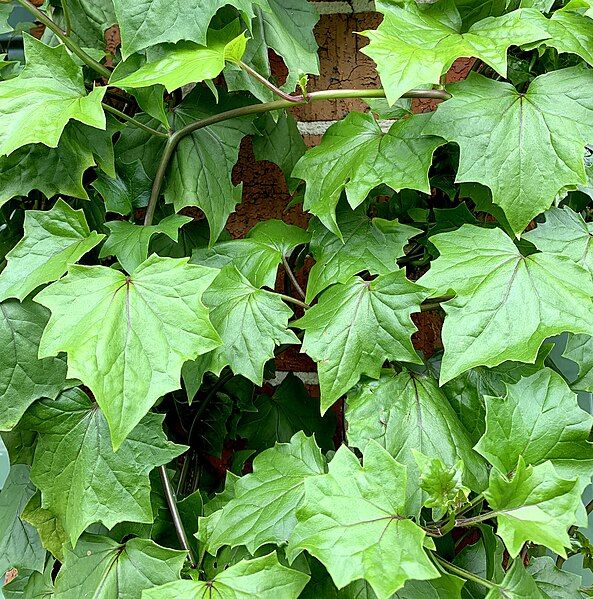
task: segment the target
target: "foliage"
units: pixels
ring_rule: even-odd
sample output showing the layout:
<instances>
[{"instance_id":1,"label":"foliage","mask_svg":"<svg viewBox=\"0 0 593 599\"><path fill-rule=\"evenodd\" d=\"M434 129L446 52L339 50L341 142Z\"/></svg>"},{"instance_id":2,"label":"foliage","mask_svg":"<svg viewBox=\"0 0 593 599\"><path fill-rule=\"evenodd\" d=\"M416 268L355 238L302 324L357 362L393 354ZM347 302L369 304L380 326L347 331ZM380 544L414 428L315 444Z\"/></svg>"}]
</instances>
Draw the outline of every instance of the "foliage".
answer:
<instances>
[{"instance_id":1,"label":"foliage","mask_svg":"<svg viewBox=\"0 0 593 599\"><path fill-rule=\"evenodd\" d=\"M591 570L593 549L583 532L591 506L582 502L593 471L592 416L576 393L593 392L593 69L593 7L589 1L378 0L382 24L365 33L382 89L310 91L306 76L318 74L315 3L297 0L47 0L39 9L27 0L14 0L46 27L41 40L24 35L25 65L4 61L0 74L0 430L11 464L0 495L0 574L7 573L4 597L25 599L310 598L574 599L587 594L579 577L562 569L564 559L578 554ZM284 176L294 210L307 213L308 227L262 219L240 238L232 238L226 224L244 194L236 162L250 143L255 157ZM317 146L307 150L290 107L339 98L367 99L369 111L353 111L329 128ZM302 352L316 365L320 392L279 368L284 352ZM460 56L473 59L466 79L444 86L446 72ZM0 32L9 32L12 3L0 0ZM104 32L117 24L122 45L107 51ZM432 100L426 114L416 114L411 97ZM427 329L440 333L442 346L425 342Z\"/></svg>"}]
</instances>

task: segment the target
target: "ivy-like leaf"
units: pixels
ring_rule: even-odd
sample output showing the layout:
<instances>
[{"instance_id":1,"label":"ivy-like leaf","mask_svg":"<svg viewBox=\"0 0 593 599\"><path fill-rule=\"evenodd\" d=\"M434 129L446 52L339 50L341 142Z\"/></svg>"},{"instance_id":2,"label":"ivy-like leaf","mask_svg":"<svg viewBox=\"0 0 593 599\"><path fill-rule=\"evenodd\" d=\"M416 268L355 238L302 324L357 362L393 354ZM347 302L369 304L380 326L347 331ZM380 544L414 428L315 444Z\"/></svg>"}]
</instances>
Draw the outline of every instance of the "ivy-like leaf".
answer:
<instances>
[{"instance_id":1,"label":"ivy-like leaf","mask_svg":"<svg viewBox=\"0 0 593 599\"><path fill-rule=\"evenodd\" d=\"M170 583L154 589L143 591L142 599L178 599L182 597L186 599L247 599L253 597L260 599L297 599L306 585L309 579L308 575L280 564L275 553L251 560L243 560L223 570L211 580L207 581L193 580L184 580Z\"/></svg>"},{"instance_id":2,"label":"ivy-like leaf","mask_svg":"<svg viewBox=\"0 0 593 599\"><path fill-rule=\"evenodd\" d=\"M465 464L465 482L474 491L481 492L487 486L487 475L485 463L472 448L472 443L464 428L434 379L408 372L398 374L383 374L379 380L361 384L348 395L345 416L348 423L348 439L350 444L362 449L372 440L377 441L399 462L406 466L409 476L407 506L419 512L426 497L418 483L421 473L413 451L418 451L431 457L440 458L447 467L452 467L460 460Z\"/></svg>"},{"instance_id":3,"label":"ivy-like leaf","mask_svg":"<svg viewBox=\"0 0 593 599\"><path fill-rule=\"evenodd\" d=\"M191 217L175 214L165 218L156 225L146 226L138 225L125 221L112 221L105 224L111 232L101 249L100 257L115 256L128 273L132 272L147 258L150 241L153 235L160 233L167 235L171 240L177 241L179 229L185 224L192 221Z\"/></svg>"},{"instance_id":4,"label":"ivy-like leaf","mask_svg":"<svg viewBox=\"0 0 593 599\"><path fill-rule=\"evenodd\" d=\"M317 220L313 220L309 228L311 235L311 252L316 261L309 274L305 301L311 302L316 295L334 283L346 283L351 276L366 270L374 275L390 273L398 269L397 258L404 255L404 247L410 238L420 233L419 229L400 223L396 220L387 220L380 218L369 218L366 213L366 206L361 206L354 210L342 203L338 205L336 212L336 224L342 235L342 240L331 232Z\"/></svg>"},{"instance_id":5,"label":"ivy-like leaf","mask_svg":"<svg viewBox=\"0 0 593 599\"><path fill-rule=\"evenodd\" d=\"M64 200L59 200L50 211L29 210L25 212L24 229L24 238L6 255L7 265L0 275L0 301L10 298L17 298L22 300L34 290L43 284L54 281L65 273L69 265L75 263L102 240L104 236L90 231L82 210L73 210Z\"/></svg>"},{"instance_id":6,"label":"ivy-like leaf","mask_svg":"<svg viewBox=\"0 0 593 599\"><path fill-rule=\"evenodd\" d=\"M25 33L24 42L26 65L18 77L0 82L0 155L7 155L19 148L32 143L42 143L50 147L56 147L65 126L72 119L105 130L106 120L101 104L106 88L100 86L87 95L81 70L70 56L64 46L51 48Z\"/></svg>"},{"instance_id":7,"label":"ivy-like leaf","mask_svg":"<svg viewBox=\"0 0 593 599\"><path fill-rule=\"evenodd\" d=\"M11 3L9 4L2 4L0 7L0 34L4 34L9 33L13 30L12 26L8 23L8 21L12 13L14 7Z\"/></svg>"},{"instance_id":8,"label":"ivy-like leaf","mask_svg":"<svg viewBox=\"0 0 593 599\"><path fill-rule=\"evenodd\" d=\"M288 551L288 559L293 559L305 549L325 565L339 590L355 580L364 579L369 583L379 599L388 599L409 580L425 580L438 578L439 574L426 554L423 546L425 532L407 517L406 493L407 475L406 467L398 463L377 442L371 441L366 446L363 456L364 467L360 465L358 458L345 446L341 446L330 463L328 474L307 478L305 482L305 501L297 516L299 521L290 539Z\"/></svg>"},{"instance_id":9,"label":"ivy-like leaf","mask_svg":"<svg viewBox=\"0 0 593 599\"><path fill-rule=\"evenodd\" d=\"M539 590L545 594L544 597L552 599L567 599L570 597L578 597L579 591L581 587L581 577L568 571L560 569L556 566L554 560L549 556L543 556L531 559L527 569L529 575L533 577Z\"/></svg>"},{"instance_id":10,"label":"ivy-like leaf","mask_svg":"<svg viewBox=\"0 0 593 599\"><path fill-rule=\"evenodd\" d=\"M63 23L69 27L69 36L84 48L94 48L105 51L105 30L117 23L112 0L61 0L61 4L68 12L68 23L66 24L63 13L60 7L53 6L52 18L58 22Z\"/></svg>"},{"instance_id":11,"label":"ivy-like leaf","mask_svg":"<svg viewBox=\"0 0 593 599\"><path fill-rule=\"evenodd\" d=\"M502 538L509 553L513 558L518 556L524 543L530 541L543 545L558 554L566 557L565 547L570 547L570 540L566 530L577 522L577 511L582 508L580 497L584 486L577 480L565 480L559 476L550 462L545 462L537 466L526 466L521 456L510 479L496 469L492 469L489 485L484 494L497 519L498 525L497 534Z\"/></svg>"},{"instance_id":12,"label":"ivy-like leaf","mask_svg":"<svg viewBox=\"0 0 593 599\"><path fill-rule=\"evenodd\" d=\"M38 358L39 346L42 333L49 319L49 311L28 299L21 303L13 299L0 303L0 430L5 431L11 430L19 421L22 415L31 404L42 397L54 399L66 385L66 363L62 357Z\"/></svg>"},{"instance_id":13,"label":"ivy-like leaf","mask_svg":"<svg viewBox=\"0 0 593 599\"><path fill-rule=\"evenodd\" d=\"M65 560L55 580L55 599L69 599L74 596L81 597L101 597L101 599L139 599L143 590L178 580L186 557L185 552L177 551L162 547L147 539L133 538L122 545L107 537L86 534L79 541L74 549L66 549Z\"/></svg>"},{"instance_id":14,"label":"ivy-like leaf","mask_svg":"<svg viewBox=\"0 0 593 599\"><path fill-rule=\"evenodd\" d=\"M544 369L507 387L505 398L486 397L486 431L475 449L500 471L507 473L512 471L520 455L528 465L535 465L550 460L560 476L567 478L578 476L589 477L593 466L593 445L588 440L593 423L593 417L579 407L576 395L571 391L560 375L549 369Z\"/></svg>"},{"instance_id":15,"label":"ivy-like leaf","mask_svg":"<svg viewBox=\"0 0 593 599\"><path fill-rule=\"evenodd\" d=\"M295 344L300 341L293 332L287 328L289 319L294 313L282 300L279 294L256 288L231 264L222 269L204 296L204 302L209 309L211 322L222 339L222 345L199 357L196 361L199 373L196 378L201 379L204 373L208 371L218 375L227 364L234 373L242 375L258 385L262 385L265 363L274 356L274 347L283 344Z\"/></svg>"},{"instance_id":16,"label":"ivy-like leaf","mask_svg":"<svg viewBox=\"0 0 593 599\"><path fill-rule=\"evenodd\" d=\"M545 23L543 16L536 10L522 9L497 17L491 17L475 23L466 31L462 33L462 21L453 0L425 5L407 0L403 5L385 0L379 0L375 6L385 16L377 29L363 32L371 41L362 51L375 61L390 105L407 91L424 84L438 84L442 74L446 72L458 57L475 57L482 60L501 75L506 77L508 48L512 45L518 46L550 37L542 27Z\"/></svg>"},{"instance_id":17,"label":"ivy-like leaf","mask_svg":"<svg viewBox=\"0 0 593 599\"><path fill-rule=\"evenodd\" d=\"M402 189L414 189L430 193L428 170L431 164L434 150L445 143L442 138L420 134L427 123L428 115L417 115L394 123L387 133L383 133L377 121L370 114L353 112L342 120L334 124L328 129L319 145L307 151L294 168L292 175L307 181L303 207L316 215L327 228L341 238L342 234L336 221L335 209L341 194L344 190L350 206L354 209L361 204L373 188L383 183L398 191Z\"/></svg>"},{"instance_id":18,"label":"ivy-like leaf","mask_svg":"<svg viewBox=\"0 0 593 599\"><path fill-rule=\"evenodd\" d=\"M252 554L263 545L270 543L281 545L286 543L297 523L296 510L302 505L305 492L304 481L308 478L326 472L326 463L313 437L307 437L301 432L295 434L289 443L281 443L259 454L253 461L253 473L246 475L233 484L234 496L222 509L205 518L200 518L199 535L211 554L215 555L219 548L225 545L232 546L245 545Z\"/></svg>"},{"instance_id":19,"label":"ivy-like leaf","mask_svg":"<svg viewBox=\"0 0 593 599\"><path fill-rule=\"evenodd\" d=\"M565 331L581 333L593 330L593 312L590 307L593 288L590 274L567 257L554 254L539 253L523 257L510 238L499 229L487 229L469 225L464 225L455 232L440 234L430 238L441 254L432 264L430 271L419 280L420 284L433 289L433 296L444 296L452 290L457 294L455 298L442 304L447 315L442 333L445 350L440 377L441 385L471 368L480 365L495 366L507 360L535 363L540 346L546 338Z\"/></svg>"},{"instance_id":20,"label":"ivy-like leaf","mask_svg":"<svg viewBox=\"0 0 593 599\"><path fill-rule=\"evenodd\" d=\"M521 559L515 559L505 575L499 586L490 590L486 596L486 599L522 599L526 598L533 599L548 599L539 590L532 576L526 570Z\"/></svg>"},{"instance_id":21,"label":"ivy-like leaf","mask_svg":"<svg viewBox=\"0 0 593 599\"><path fill-rule=\"evenodd\" d=\"M217 275L215 270L187 263L187 259L161 258L153 254L129 276L113 269L100 266L71 266L67 276L43 290L34 299L50 309L52 315L42 337L39 356L44 357L63 351L68 353L68 374L82 381L91 389L109 424L114 448L118 448L158 398L180 386L180 372L183 363L218 346L220 341L208 318L208 310L201 302L201 296Z\"/></svg>"},{"instance_id":22,"label":"ivy-like leaf","mask_svg":"<svg viewBox=\"0 0 593 599\"><path fill-rule=\"evenodd\" d=\"M41 543L46 550L51 552L56 559L63 561L63 547L69 540L68 536L62 525L61 520L49 510L42 506L41 494L38 490L26 505L22 513L22 520L32 525L37 531L40 537Z\"/></svg>"},{"instance_id":23,"label":"ivy-like leaf","mask_svg":"<svg viewBox=\"0 0 593 599\"><path fill-rule=\"evenodd\" d=\"M495 81L473 73L462 83L451 85L449 90L454 97L440 105L424 132L443 137L460 145L460 158L456 182L480 182L491 189L493 202L501 207L514 231L519 234L534 217L550 207L556 196L564 187L587 183L583 157L585 145L593 140L593 101L586 91L593 83L593 72L578 66L544 74L533 80L525 93L519 93L511 84Z\"/></svg>"},{"instance_id":24,"label":"ivy-like leaf","mask_svg":"<svg viewBox=\"0 0 593 599\"><path fill-rule=\"evenodd\" d=\"M573 361L578 365L579 373L577 379L570 384L575 389L584 391L593 392L593 336L582 334L576 335L569 335L563 356Z\"/></svg>"},{"instance_id":25,"label":"ivy-like leaf","mask_svg":"<svg viewBox=\"0 0 593 599\"><path fill-rule=\"evenodd\" d=\"M163 415L147 414L115 453L111 445L108 426L104 415L85 393L78 389L72 389L61 394L57 400L42 400L34 405L24 417L24 426L39 433L31 473L32 480L41 491L43 507L49 510L59 518L73 545L87 526L99 521L109 528L122 521L153 522L153 514L150 501L149 473L155 467L167 463L182 453L185 448L167 441L162 430Z\"/></svg>"},{"instance_id":26,"label":"ivy-like leaf","mask_svg":"<svg viewBox=\"0 0 593 599\"><path fill-rule=\"evenodd\" d=\"M318 363L322 412L326 411L336 400L354 386L363 374L378 379L383 362L388 359L392 360L419 363L420 359L413 348L410 338L415 329L409 314L418 310L427 293L423 288L408 280L402 270L386 275L382 275L370 282L353 276L347 283L335 285L324 292L316 305L306 311L305 315L293 324L306 331L302 350Z\"/></svg>"}]
</instances>

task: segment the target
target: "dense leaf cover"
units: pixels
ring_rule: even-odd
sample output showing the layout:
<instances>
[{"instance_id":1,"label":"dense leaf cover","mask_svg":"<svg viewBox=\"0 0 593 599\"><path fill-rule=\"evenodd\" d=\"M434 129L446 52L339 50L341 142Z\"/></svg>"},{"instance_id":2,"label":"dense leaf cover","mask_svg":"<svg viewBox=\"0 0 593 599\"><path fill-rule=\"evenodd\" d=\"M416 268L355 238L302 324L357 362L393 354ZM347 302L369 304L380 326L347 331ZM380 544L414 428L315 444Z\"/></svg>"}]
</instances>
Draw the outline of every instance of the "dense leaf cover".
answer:
<instances>
[{"instance_id":1,"label":"dense leaf cover","mask_svg":"<svg viewBox=\"0 0 593 599\"><path fill-rule=\"evenodd\" d=\"M313 2L290 0L49 0L39 9L27 0L0 0L0 33L7 32L14 3L46 25L41 39L24 34L24 63L0 62L0 449L7 449L11 468L0 492L0 570L6 599L176 599L180 598L269 599L575 599L593 594L577 576L561 568L566 558L581 553L583 566L593 568L593 548L582 531L592 506L585 501L593 472L592 416L584 408L593 383L593 10L591 1L475 0L377 0L382 24L364 33L382 89L312 91L306 76L319 74ZM238 240L225 229L244 192L233 170L244 144L252 143L255 159L273 162L284 175L292 203L308 214L308 229L264 219ZM290 106L339 98L367 98L369 108L334 123L314 149L304 145ZM317 367L319 395L294 375L277 376L277 358L286 352L306 354ZM444 76L456 59L471 58L468 77L446 87ZM438 328L443 346L422 344L416 330ZM108 54L104 32L118 24L122 45ZM411 97L432 99L425 114L412 114ZM270 65L282 59L287 75L279 82Z\"/></svg>"}]
</instances>

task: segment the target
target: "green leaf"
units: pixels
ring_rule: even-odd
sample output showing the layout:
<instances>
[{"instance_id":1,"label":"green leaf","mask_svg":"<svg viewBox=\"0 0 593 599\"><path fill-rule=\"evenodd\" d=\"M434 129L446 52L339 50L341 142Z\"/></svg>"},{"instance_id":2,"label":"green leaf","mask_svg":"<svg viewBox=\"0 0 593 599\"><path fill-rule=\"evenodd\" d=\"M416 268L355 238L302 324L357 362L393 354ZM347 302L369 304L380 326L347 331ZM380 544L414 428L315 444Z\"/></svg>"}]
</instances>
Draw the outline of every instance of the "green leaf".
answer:
<instances>
[{"instance_id":1,"label":"green leaf","mask_svg":"<svg viewBox=\"0 0 593 599\"><path fill-rule=\"evenodd\" d=\"M419 229L400 223L396 220L387 220L380 218L368 218L365 205L353 210L342 202L336 212L336 224L342 235L342 239L336 236L317 220L313 220L309 229L311 233L311 252L316 262L309 274L306 301L311 302L316 295L334 283L346 283L351 276L366 270L373 275L390 273L398 269L397 259L404 255L404 248L410 238L420 233Z\"/></svg>"},{"instance_id":2,"label":"green leaf","mask_svg":"<svg viewBox=\"0 0 593 599\"><path fill-rule=\"evenodd\" d=\"M288 552L289 559L294 559L302 550L306 550L324 564L337 587L341 589L354 580L363 579L369 583L379 599L388 599L409 580L424 580L436 578L440 575L426 554L424 547L425 532L407 517L406 494L407 468L398 463L376 442L370 441L364 451L364 468L348 447L342 446L330 463L328 474L307 478L305 482L305 501L298 513L298 524L291 537Z\"/></svg>"},{"instance_id":3,"label":"green leaf","mask_svg":"<svg viewBox=\"0 0 593 599\"><path fill-rule=\"evenodd\" d=\"M593 338L589 335L579 334L577 335L569 335L563 356L573 361L578 365L579 373L577 379L570 384L574 389L584 391L593 392Z\"/></svg>"},{"instance_id":4,"label":"green leaf","mask_svg":"<svg viewBox=\"0 0 593 599\"><path fill-rule=\"evenodd\" d=\"M183 363L218 346L220 341L208 318L208 311L201 302L202 294L216 276L216 271L187 263L187 259L170 259L152 255L129 276L113 269L100 266L71 266L67 276L46 288L35 299L50 309L52 314L40 343L40 358L54 355L62 351L68 353L68 375L79 379L91 389L109 424L114 448L118 448L158 398L180 386L180 372Z\"/></svg>"},{"instance_id":5,"label":"green leaf","mask_svg":"<svg viewBox=\"0 0 593 599\"><path fill-rule=\"evenodd\" d=\"M506 78L507 51L511 45L518 46L549 37L545 30L545 19L538 11L527 9L517 10L499 17L491 17L475 23L466 31L462 33L462 22L453 0L428 4L420 4L407 0L403 5L385 0L378 0L376 7L385 16L376 31L362 32L371 42L362 51L376 62L388 101L391 105L404 93L423 84L439 84L441 75L446 72L458 57L477 57Z\"/></svg>"},{"instance_id":6,"label":"green leaf","mask_svg":"<svg viewBox=\"0 0 593 599\"><path fill-rule=\"evenodd\" d=\"M560 375L549 369L544 369L507 387L507 392L504 398L486 396L486 432L475 448L494 466L504 473L512 472L520 455L528 465L536 465L549 460L560 476L567 478L582 476L589 478L593 465L593 445L587 441L593 424L593 417L579 407L576 395L571 391Z\"/></svg>"},{"instance_id":7,"label":"green leaf","mask_svg":"<svg viewBox=\"0 0 593 599\"><path fill-rule=\"evenodd\" d=\"M512 563L499 587L491 590L486 594L486 599L547 599L539 590L533 578L525 569L520 559L516 559Z\"/></svg>"},{"instance_id":8,"label":"green leaf","mask_svg":"<svg viewBox=\"0 0 593 599\"><path fill-rule=\"evenodd\" d=\"M63 393L57 400L43 400L35 404L24 417L24 426L39 433L31 473L32 480L42 492L42 506L59 518L73 545L87 526L99 521L109 528L122 521L153 522L153 515L150 500L150 484L148 476L152 469L168 462L183 452L185 448L168 441L162 431L163 415L147 414L128 436L116 453L111 446L108 426L104 415L85 393L77 388Z\"/></svg>"},{"instance_id":9,"label":"green leaf","mask_svg":"<svg viewBox=\"0 0 593 599\"><path fill-rule=\"evenodd\" d=\"M510 555L514 558L518 556L524 543L530 541L547 547L559 555L566 557L565 547L570 547L570 540L566 530L577 522L576 510L582 509L581 496L583 485L578 480L565 480L558 475L551 462L545 462L536 466L526 466L521 456L510 479L496 469L492 470L489 484L484 496L493 510L498 522L497 534L501 537Z\"/></svg>"},{"instance_id":10,"label":"green leaf","mask_svg":"<svg viewBox=\"0 0 593 599\"><path fill-rule=\"evenodd\" d=\"M142 88L162 83L169 93L188 84L215 78L221 73L225 65L225 60L240 60L244 50L246 40L237 20L221 30L209 30L206 45L199 45L185 40L174 45L168 44L150 52L148 62L130 74L125 75L126 63L122 63L114 70L110 80L110 85L125 88ZM125 70L123 79L120 74L121 69ZM237 53L237 46L242 46L243 51L239 48Z\"/></svg>"},{"instance_id":11,"label":"green leaf","mask_svg":"<svg viewBox=\"0 0 593 599\"><path fill-rule=\"evenodd\" d=\"M553 559L548 556L531 558L526 571L533 577L540 592L551 599L567 599L570 597L578 597L579 590L581 586L581 577L567 571L557 568Z\"/></svg>"},{"instance_id":12,"label":"green leaf","mask_svg":"<svg viewBox=\"0 0 593 599\"><path fill-rule=\"evenodd\" d=\"M95 48L105 51L105 31L116 23L116 19L112 0L61 0L62 6L68 11L69 31L71 38L84 48ZM66 25L63 13L58 7L53 7L52 18L57 21Z\"/></svg>"},{"instance_id":13,"label":"green leaf","mask_svg":"<svg viewBox=\"0 0 593 599\"><path fill-rule=\"evenodd\" d=\"M539 253L523 257L509 237L499 229L485 229L470 225L464 225L455 232L439 234L430 238L441 254L432 264L430 271L419 280L420 284L433 289L433 297L447 295L452 289L457 297L442 304L447 315L442 333L445 350L440 377L441 385L476 365L495 366L507 360L511 360L534 363L541 345L546 338L565 331L580 333L593 330L593 312L590 307L593 288L590 274L567 257L553 254ZM564 306L561 312L557 306Z\"/></svg>"},{"instance_id":14,"label":"green leaf","mask_svg":"<svg viewBox=\"0 0 593 599\"><path fill-rule=\"evenodd\" d=\"M254 460L252 473L244 476L233 484L234 496L222 509L199 521L199 537L206 545L208 552L214 555L223 546L245 545L252 555L259 548L267 543L286 544L297 523L296 511L303 503L305 491L304 480L326 472L326 463L313 437L306 437L303 432L297 432L288 443L281 443L259 454Z\"/></svg>"},{"instance_id":15,"label":"green leaf","mask_svg":"<svg viewBox=\"0 0 593 599\"><path fill-rule=\"evenodd\" d=\"M24 35L24 43L26 66L18 77L0 82L0 155L7 155L19 148L32 143L42 143L50 147L56 147L66 124L72 119L102 129L106 127L105 116L101 104L106 88L100 86L87 95L81 70L72 59L63 45L52 49L29 35Z\"/></svg>"},{"instance_id":16,"label":"green leaf","mask_svg":"<svg viewBox=\"0 0 593 599\"><path fill-rule=\"evenodd\" d=\"M18 464L12 466L8 477L0 494L0 576L12 568L42 572L45 559L45 551L42 546L37 531L28 523L21 520L21 514L27 503L36 491L29 477L29 467Z\"/></svg>"},{"instance_id":17,"label":"green leaf","mask_svg":"<svg viewBox=\"0 0 593 599\"><path fill-rule=\"evenodd\" d=\"M291 373L290 372L276 389L273 396L261 395L254 402L255 412L243 412L237 428L238 435L247 439L247 447L260 451L271 447L277 442L283 443L288 442L295 433L302 431L307 435L315 434L316 441L321 448L329 450L333 448L333 436L336 423L334 413L328 412L320 418L320 411L319 400L310 396L301 380Z\"/></svg>"},{"instance_id":18,"label":"green leaf","mask_svg":"<svg viewBox=\"0 0 593 599\"><path fill-rule=\"evenodd\" d=\"M181 597L185 599L249 599L255 597L259 599L297 599L310 578L308 575L280 564L275 553L251 560L243 560L222 571L209 581L191 580L184 580L171 583L155 589L144 591L142 595L142 599L177 599Z\"/></svg>"},{"instance_id":19,"label":"green leaf","mask_svg":"<svg viewBox=\"0 0 593 599\"><path fill-rule=\"evenodd\" d=\"M28 299L21 303L13 299L0 303L0 430L7 431L12 429L19 421L22 415L31 404L42 397L54 399L66 385L66 363L62 357L49 357L38 360L39 343L44 329L48 321L49 311Z\"/></svg>"},{"instance_id":20,"label":"green leaf","mask_svg":"<svg viewBox=\"0 0 593 599\"><path fill-rule=\"evenodd\" d=\"M101 241L104 236L90 231L82 210L73 210L64 200L59 200L50 211L29 210L25 212L24 237L6 256L8 264L0 275L0 301L10 298L17 298L22 300L34 290L43 284L54 281L65 273L69 265L75 263Z\"/></svg>"},{"instance_id":21,"label":"green leaf","mask_svg":"<svg viewBox=\"0 0 593 599\"><path fill-rule=\"evenodd\" d=\"M14 580L2 587L5 599L54 599L54 589L52 576L54 564L54 560L47 560L43 573L35 571L26 571L20 572Z\"/></svg>"},{"instance_id":22,"label":"green leaf","mask_svg":"<svg viewBox=\"0 0 593 599\"><path fill-rule=\"evenodd\" d=\"M51 553L58 560L63 561L63 545L69 541L69 538L61 523L60 519L49 510L44 508L42 504L41 492L37 491L32 497L25 507L22 513L22 520L29 523L36 529L44 548Z\"/></svg>"},{"instance_id":23,"label":"green leaf","mask_svg":"<svg viewBox=\"0 0 593 599\"><path fill-rule=\"evenodd\" d=\"M191 217L174 214L165 218L156 225L146 226L136 225L127 221L112 221L105 224L111 232L102 247L99 257L116 256L119 262L128 273L132 272L143 262L147 259L149 244L153 235L161 232L174 241L177 241L179 229L185 224L192 221Z\"/></svg>"},{"instance_id":24,"label":"green leaf","mask_svg":"<svg viewBox=\"0 0 593 599\"><path fill-rule=\"evenodd\" d=\"M593 274L593 223L586 223L581 216L566 206L561 209L554 207L545 212L545 222L540 224L534 229L526 233L523 237L532 243L541 251L561 254L570 258Z\"/></svg>"},{"instance_id":25,"label":"green leaf","mask_svg":"<svg viewBox=\"0 0 593 599\"><path fill-rule=\"evenodd\" d=\"M263 381L265 363L274 356L274 347L284 344L295 344L300 341L293 332L288 329L288 322L294 313L282 300L279 294L257 288L250 283L232 264L222 269L204 296L204 302L209 309L211 322L222 339L223 344L197 359L200 373L198 380L207 370L218 375L227 364L235 374L244 376L256 384L261 385Z\"/></svg>"},{"instance_id":26,"label":"green leaf","mask_svg":"<svg viewBox=\"0 0 593 599\"><path fill-rule=\"evenodd\" d=\"M378 379L384 360L391 360L419 363L420 359L413 348L410 338L415 329L409 314L418 310L426 295L425 290L407 279L402 270L386 275L382 275L370 282L353 276L347 283L334 285L321 295L317 304L306 311L305 316L292 324L306 331L301 350L318 363L322 412L326 411L336 400L354 386L363 374Z\"/></svg>"},{"instance_id":27,"label":"green leaf","mask_svg":"<svg viewBox=\"0 0 593 599\"><path fill-rule=\"evenodd\" d=\"M427 497L417 482L422 474L414 454L416 451L441 460L449 468L461 460L465 466L464 481L471 489L480 493L487 485L487 474L484 462L472 448L472 443L464 428L434 379L406 371L400 374L391 373L382 375L378 381L370 381L360 385L348 395L345 416L348 426L348 444L363 450L371 440L379 442L400 464L406 465L409 477L407 502L410 508L419 512Z\"/></svg>"},{"instance_id":28,"label":"green leaf","mask_svg":"<svg viewBox=\"0 0 593 599\"><path fill-rule=\"evenodd\" d=\"M311 234L297 226L288 224L278 219L270 219L258 222L249 232L247 237L274 248L284 256L288 256L297 246L309 243Z\"/></svg>"},{"instance_id":29,"label":"green leaf","mask_svg":"<svg viewBox=\"0 0 593 599\"><path fill-rule=\"evenodd\" d=\"M64 562L55 580L55 599L69 599L73 597L101 597L101 599L139 599L143 590L178 580L186 557L185 552L176 551L162 547L147 539L135 538L131 539L124 544L120 544L107 537L86 534L79 541L74 549L66 549Z\"/></svg>"},{"instance_id":30,"label":"green leaf","mask_svg":"<svg viewBox=\"0 0 593 599\"><path fill-rule=\"evenodd\" d=\"M4 34L12 32L13 28L8 21L12 13L14 7L11 3L5 4L0 5L0 34Z\"/></svg>"},{"instance_id":31,"label":"green leaf","mask_svg":"<svg viewBox=\"0 0 593 599\"><path fill-rule=\"evenodd\" d=\"M377 121L369 114L353 112L329 128L319 145L307 151L294 168L292 175L307 182L303 206L319 218L323 224L337 236L343 237L336 221L335 209L341 194L344 190L350 206L354 209L364 201L371 190L383 183L397 191L404 189L413 189L430 193L428 172L435 149L444 144L444 140L434 136L425 136L421 134L429 118L425 115L419 115L394 123L387 133L383 133Z\"/></svg>"},{"instance_id":32,"label":"green leaf","mask_svg":"<svg viewBox=\"0 0 593 599\"><path fill-rule=\"evenodd\" d=\"M424 131L458 143L460 147L460 158L456 182L479 182L491 189L493 202L502 207L514 232L520 233L534 217L550 207L556 196L564 187L587 183L583 157L585 145L593 140L593 126L589 125L593 116L593 101L585 91L593 84L593 72L583 68L575 67L555 71L540 76L533 80L525 93L520 93L510 84L491 80L472 72L464 82L450 86L453 98L441 104Z\"/></svg>"}]
</instances>

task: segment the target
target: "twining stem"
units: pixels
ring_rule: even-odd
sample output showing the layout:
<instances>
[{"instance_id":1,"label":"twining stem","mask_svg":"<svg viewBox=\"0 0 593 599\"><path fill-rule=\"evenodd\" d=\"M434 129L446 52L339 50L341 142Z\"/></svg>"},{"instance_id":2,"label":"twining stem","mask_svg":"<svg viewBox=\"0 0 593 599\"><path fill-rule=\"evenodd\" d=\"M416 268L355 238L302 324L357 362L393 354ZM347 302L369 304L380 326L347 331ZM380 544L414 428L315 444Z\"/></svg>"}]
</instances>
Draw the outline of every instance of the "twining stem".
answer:
<instances>
[{"instance_id":1,"label":"twining stem","mask_svg":"<svg viewBox=\"0 0 593 599\"><path fill-rule=\"evenodd\" d=\"M298 103L303 100L303 96L294 96L285 92L276 86L266 78L251 67L240 60L233 63L256 80L265 87L272 91L273 93L281 98L294 103Z\"/></svg>"},{"instance_id":2,"label":"twining stem","mask_svg":"<svg viewBox=\"0 0 593 599\"><path fill-rule=\"evenodd\" d=\"M380 88L375 90L357 89L325 90L310 93L297 102L290 100L282 99L265 103L245 106L230 110L193 122L171 134L164 149L154 182L144 221L144 225L151 225L168 165L176 147L183 138L200 129L223 121L248 115L263 113L324 100L332 100L346 98L385 98L385 91ZM401 96L407 98L425 98L445 100L451 97L445 90L411 90Z\"/></svg>"},{"instance_id":3,"label":"twining stem","mask_svg":"<svg viewBox=\"0 0 593 599\"><path fill-rule=\"evenodd\" d=\"M167 133L156 130L136 119L113 107L105 103L102 103L102 106L105 111L110 113L128 122L152 135L168 139L170 137Z\"/></svg>"},{"instance_id":4,"label":"twining stem","mask_svg":"<svg viewBox=\"0 0 593 599\"><path fill-rule=\"evenodd\" d=\"M281 298L283 300L289 303L291 303L300 307L304 309L309 309L310 305L295 298L282 294L278 294Z\"/></svg>"},{"instance_id":5,"label":"twining stem","mask_svg":"<svg viewBox=\"0 0 593 599\"><path fill-rule=\"evenodd\" d=\"M89 55L75 42L52 20L42 11L37 8L28 0L15 0L19 5L28 11L34 16L36 20L42 23L56 35L68 49L81 59L85 64L107 79L110 77L110 71L103 65L94 59Z\"/></svg>"},{"instance_id":6,"label":"twining stem","mask_svg":"<svg viewBox=\"0 0 593 599\"><path fill-rule=\"evenodd\" d=\"M478 523L491 519L496 516L496 512L490 511L492 512L487 512L470 518L462 519L455 519L455 527L460 527L471 526Z\"/></svg>"},{"instance_id":7,"label":"twining stem","mask_svg":"<svg viewBox=\"0 0 593 599\"><path fill-rule=\"evenodd\" d=\"M166 466L159 466L159 470L168 507L171 514L176 532L180 543L184 550L187 551L189 560L192 568L196 568L198 566L189 543L187 535L180 516L174 491L167 473Z\"/></svg>"},{"instance_id":8,"label":"twining stem","mask_svg":"<svg viewBox=\"0 0 593 599\"><path fill-rule=\"evenodd\" d=\"M283 254L282 261L285 271L289 278L293 286L302 299L305 299L306 295L304 291L300 285L285 256Z\"/></svg>"},{"instance_id":9,"label":"twining stem","mask_svg":"<svg viewBox=\"0 0 593 599\"><path fill-rule=\"evenodd\" d=\"M490 589L499 589L500 585L479 576L448 562L436 554L432 554L433 557L443 568L460 577L471 581Z\"/></svg>"}]
</instances>

